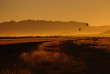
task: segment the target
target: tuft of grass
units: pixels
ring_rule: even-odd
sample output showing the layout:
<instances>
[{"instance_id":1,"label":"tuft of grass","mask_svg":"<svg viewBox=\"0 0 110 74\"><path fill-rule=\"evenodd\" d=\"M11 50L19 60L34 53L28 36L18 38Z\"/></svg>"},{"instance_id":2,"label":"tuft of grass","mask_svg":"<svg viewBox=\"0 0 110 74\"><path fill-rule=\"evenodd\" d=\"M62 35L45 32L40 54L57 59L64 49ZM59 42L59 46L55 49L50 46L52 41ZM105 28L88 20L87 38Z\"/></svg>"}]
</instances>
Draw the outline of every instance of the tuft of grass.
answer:
<instances>
[{"instance_id":1,"label":"tuft of grass","mask_svg":"<svg viewBox=\"0 0 110 74\"><path fill-rule=\"evenodd\" d=\"M54 52L61 52L65 53L69 52L74 51L74 47L76 50L75 46L76 48L76 44L75 44L71 41L67 40L65 41L58 41L48 42L44 43L39 46L39 50L49 51Z\"/></svg>"},{"instance_id":2,"label":"tuft of grass","mask_svg":"<svg viewBox=\"0 0 110 74\"><path fill-rule=\"evenodd\" d=\"M24 69L24 67L20 62L19 64L17 63L13 64L15 63L11 64L7 64L9 65L7 67L2 69L0 72L0 74L32 74L31 70L25 67Z\"/></svg>"},{"instance_id":3,"label":"tuft of grass","mask_svg":"<svg viewBox=\"0 0 110 74\"><path fill-rule=\"evenodd\" d=\"M46 72L52 72L50 71L55 72L63 72L61 73L66 72L72 72L70 73L75 72L77 72L75 71L79 72L83 71L85 69L85 65L84 62L75 60L75 58L73 57L68 56L63 53L56 52L52 52L44 51L38 50L40 51L36 51L29 53L23 53L20 57L22 60L23 61L29 65L31 65L31 66L33 70L43 72L43 71Z\"/></svg>"}]
</instances>

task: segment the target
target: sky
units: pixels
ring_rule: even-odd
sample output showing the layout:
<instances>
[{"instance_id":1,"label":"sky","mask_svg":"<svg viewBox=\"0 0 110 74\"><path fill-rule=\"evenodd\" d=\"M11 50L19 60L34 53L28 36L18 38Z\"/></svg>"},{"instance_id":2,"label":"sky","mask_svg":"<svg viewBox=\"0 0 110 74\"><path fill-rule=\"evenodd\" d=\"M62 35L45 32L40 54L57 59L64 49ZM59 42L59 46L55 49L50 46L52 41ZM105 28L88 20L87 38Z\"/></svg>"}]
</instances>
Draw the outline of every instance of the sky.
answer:
<instances>
[{"instance_id":1,"label":"sky","mask_svg":"<svg viewBox=\"0 0 110 74\"><path fill-rule=\"evenodd\" d=\"M110 0L0 0L0 22L8 21L13 20L17 21L29 19L38 20L45 20L62 21L73 21L84 22L88 22L89 24L89 25L93 26L97 26L110 25Z\"/></svg>"}]
</instances>

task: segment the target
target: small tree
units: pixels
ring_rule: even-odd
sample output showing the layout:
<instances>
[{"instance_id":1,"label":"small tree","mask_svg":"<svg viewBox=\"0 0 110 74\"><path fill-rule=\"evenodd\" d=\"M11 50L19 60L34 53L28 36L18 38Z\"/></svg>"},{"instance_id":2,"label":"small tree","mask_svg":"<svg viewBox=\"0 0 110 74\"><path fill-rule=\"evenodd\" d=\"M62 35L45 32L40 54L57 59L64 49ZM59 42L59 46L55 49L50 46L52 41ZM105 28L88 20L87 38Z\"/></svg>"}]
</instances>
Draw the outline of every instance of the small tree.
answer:
<instances>
[{"instance_id":1,"label":"small tree","mask_svg":"<svg viewBox=\"0 0 110 74\"><path fill-rule=\"evenodd\" d=\"M88 22L87 24L86 22L86 26L89 26Z\"/></svg>"},{"instance_id":2,"label":"small tree","mask_svg":"<svg viewBox=\"0 0 110 74\"><path fill-rule=\"evenodd\" d=\"M81 31L81 28L77 29L80 31Z\"/></svg>"}]
</instances>

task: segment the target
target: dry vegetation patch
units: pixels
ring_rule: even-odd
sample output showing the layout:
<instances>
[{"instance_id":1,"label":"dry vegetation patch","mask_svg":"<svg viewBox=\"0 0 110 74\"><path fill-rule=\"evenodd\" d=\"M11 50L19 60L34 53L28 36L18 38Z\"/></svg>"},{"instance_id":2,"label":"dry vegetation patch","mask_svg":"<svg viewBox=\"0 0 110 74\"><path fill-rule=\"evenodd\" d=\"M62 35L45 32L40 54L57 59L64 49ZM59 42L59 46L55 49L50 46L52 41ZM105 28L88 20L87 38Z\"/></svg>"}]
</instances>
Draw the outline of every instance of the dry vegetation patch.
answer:
<instances>
[{"instance_id":1,"label":"dry vegetation patch","mask_svg":"<svg viewBox=\"0 0 110 74\"><path fill-rule=\"evenodd\" d=\"M35 69L34 70L44 71L48 72L46 71L50 71L65 72L66 71L71 72L75 72L76 70L80 72L84 70L85 68L84 69L85 65L84 62L76 60L74 59L76 58L68 56L63 53L55 52L43 51L39 50L41 51L36 51L29 53L24 53L20 56L23 61L28 64L31 64L31 67Z\"/></svg>"},{"instance_id":2,"label":"dry vegetation patch","mask_svg":"<svg viewBox=\"0 0 110 74\"><path fill-rule=\"evenodd\" d=\"M104 73L108 71L108 73L110 73L109 68L110 70L110 53L106 51L109 50L109 41L107 44L106 41L102 39L104 38L98 38L100 39L94 38L83 38L81 39L71 40L55 41L47 42L40 44L37 50L34 50L30 52L23 52L23 53L19 55L19 63L15 63L15 65L8 65L8 68L4 68L1 72L3 74L17 74L15 73L24 74L99 74Z\"/></svg>"}]
</instances>

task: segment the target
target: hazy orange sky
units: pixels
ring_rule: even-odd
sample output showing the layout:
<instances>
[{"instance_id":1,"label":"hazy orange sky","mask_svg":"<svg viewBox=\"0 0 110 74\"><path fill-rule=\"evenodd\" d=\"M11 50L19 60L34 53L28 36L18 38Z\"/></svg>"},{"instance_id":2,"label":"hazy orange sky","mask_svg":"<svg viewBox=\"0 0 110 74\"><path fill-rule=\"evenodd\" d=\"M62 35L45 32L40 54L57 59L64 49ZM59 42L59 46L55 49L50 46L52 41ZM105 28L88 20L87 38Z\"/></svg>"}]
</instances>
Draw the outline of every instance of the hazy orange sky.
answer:
<instances>
[{"instance_id":1,"label":"hazy orange sky","mask_svg":"<svg viewBox=\"0 0 110 74\"><path fill-rule=\"evenodd\" d=\"M44 20L63 21L72 21L87 22L91 25L99 26L106 25L110 25L110 0L0 0L0 22L8 21L13 20L18 21L26 19Z\"/></svg>"}]
</instances>

